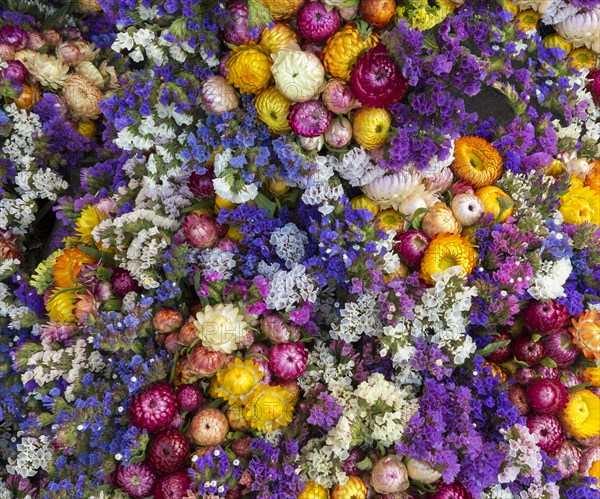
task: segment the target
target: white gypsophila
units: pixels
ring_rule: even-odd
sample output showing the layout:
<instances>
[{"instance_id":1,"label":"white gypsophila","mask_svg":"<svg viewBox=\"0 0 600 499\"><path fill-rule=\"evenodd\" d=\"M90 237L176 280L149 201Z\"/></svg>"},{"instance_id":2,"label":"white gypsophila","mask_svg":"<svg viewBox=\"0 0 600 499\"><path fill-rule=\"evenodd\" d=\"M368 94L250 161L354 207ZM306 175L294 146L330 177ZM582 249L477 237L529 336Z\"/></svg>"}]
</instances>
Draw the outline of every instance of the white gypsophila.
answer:
<instances>
[{"instance_id":1,"label":"white gypsophila","mask_svg":"<svg viewBox=\"0 0 600 499\"><path fill-rule=\"evenodd\" d=\"M204 272L215 271L222 275L226 279L230 279L232 275L232 271L236 268L235 254L231 252L225 252L218 248L203 249L198 256L198 259L204 267Z\"/></svg>"},{"instance_id":2,"label":"white gypsophila","mask_svg":"<svg viewBox=\"0 0 600 499\"><path fill-rule=\"evenodd\" d=\"M21 263L19 259L4 259L0 261L0 281L1 281L14 274L18 269Z\"/></svg>"},{"instance_id":3,"label":"white gypsophila","mask_svg":"<svg viewBox=\"0 0 600 499\"><path fill-rule=\"evenodd\" d=\"M230 169L229 163L233 155L232 149L226 149L219 153L215 156L214 167L214 172L216 177L213 181L213 186L217 195L224 199L237 204L241 204L255 199L258 194L258 187L254 184L245 184L240 188L236 187L235 192L232 185L233 181L233 175L227 175Z\"/></svg>"},{"instance_id":4,"label":"white gypsophila","mask_svg":"<svg viewBox=\"0 0 600 499\"><path fill-rule=\"evenodd\" d=\"M392 274L400 268L401 263L397 253L393 250L394 244L394 238L396 235L396 230L391 230L386 232L385 237L376 243L376 247L375 254L380 256L383 252L383 271L387 274Z\"/></svg>"},{"instance_id":5,"label":"white gypsophila","mask_svg":"<svg viewBox=\"0 0 600 499\"><path fill-rule=\"evenodd\" d=\"M276 272L280 270L281 266L280 264L275 262L273 263L268 263L261 259L257 266L257 273L262 275L268 279L268 281L272 279Z\"/></svg>"},{"instance_id":6,"label":"white gypsophila","mask_svg":"<svg viewBox=\"0 0 600 499\"><path fill-rule=\"evenodd\" d=\"M513 499L513 495L509 488L503 488L501 484L496 484L482 492L480 499Z\"/></svg>"},{"instance_id":7,"label":"white gypsophila","mask_svg":"<svg viewBox=\"0 0 600 499\"><path fill-rule=\"evenodd\" d=\"M432 275L435 284L424 292L419 302L414 309L415 317L411 324L412 334L414 338L425 336L453 357L454 364L460 365L475 352L476 346L471 337L466 334L468 323L468 313L471 307L472 298L478 295L475 287L467 286L465 277L460 266L449 267L443 274L439 272Z\"/></svg>"},{"instance_id":8,"label":"white gypsophila","mask_svg":"<svg viewBox=\"0 0 600 499\"><path fill-rule=\"evenodd\" d=\"M564 290L564 286L573 269L569 259L565 258L555 261L542 261L540 268L534 276L531 285L528 289L529 294L535 299L541 301L560 298L559 297L565 296Z\"/></svg>"},{"instance_id":9,"label":"white gypsophila","mask_svg":"<svg viewBox=\"0 0 600 499\"><path fill-rule=\"evenodd\" d=\"M337 323L332 324L330 334L331 337L336 340L340 339L348 343L352 343L358 341L363 335L372 336L377 336L381 334L383 326L379 316L380 310L377 294L370 290L366 290L356 301L348 301L340 311L341 320Z\"/></svg>"},{"instance_id":10,"label":"white gypsophila","mask_svg":"<svg viewBox=\"0 0 600 499\"><path fill-rule=\"evenodd\" d=\"M575 141L581 140L592 143L597 143L597 137L600 136L600 106L595 105L592 94L589 91L587 85L587 77L589 70L585 68L572 75L569 76L569 86L564 90L571 95L575 94L577 99L576 103L578 110L578 114L585 111L585 119L581 119L578 115L573 116L568 126L561 125L560 120L556 119L552 122L559 140L565 138Z\"/></svg>"},{"instance_id":11,"label":"white gypsophila","mask_svg":"<svg viewBox=\"0 0 600 499\"><path fill-rule=\"evenodd\" d=\"M130 291L123 297L122 302L122 306L123 310L127 311L131 311L132 310L137 306L139 296L137 295L139 294L134 291Z\"/></svg>"},{"instance_id":12,"label":"white gypsophila","mask_svg":"<svg viewBox=\"0 0 600 499\"><path fill-rule=\"evenodd\" d=\"M504 440L503 449L506 455L501 472L498 476L498 482L502 484L507 483L511 483L519 476L531 478L535 482L541 482L542 476L543 460L538 445L539 439L538 435L531 433L527 427L519 424L516 424L507 429L500 429L500 433L504 436Z\"/></svg>"},{"instance_id":13,"label":"white gypsophila","mask_svg":"<svg viewBox=\"0 0 600 499\"><path fill-rule=\"evenodd\" d=\"M412 389L400 386L385 379L381 373L374 373L365 381L359 384L354 393L354 400L350 405L350 409L345 409L344 414L351 414L350 418L359 417L364 430L364 441L370 444L375 442L387 448L401 439L408 422L419 406ZM368 409L374 406L381 408L374 413Z\"/></svg>"},{"instance_id":14,"label":"white gypsophila","mask_svg":"<svg viewBox=\"0 0 600 499\"><path fill-rule=\"evenodd\" d=\"M140 189L135 200L136 208L141 209L150 209L154 211L162 211L169 217L175 219L179 218L182 210L191 204L192 194L187 184L188 174L181 171L177 173L168 171L166 175L161 175L158 181L153 178L148 176L144 176L139 184ZM147 163L152 165L152 160Z\"/></svg>"},{"instance_id":15,"label":"white gypsophila","mask_svg":"<svg viewBox=\"0 0 600 499\"><path fill-rule=\"evenodd\" d=\"M65 190L68 186L67 182L55 172L47 168L38 170L34 172L28 171L21 171L15 177L15 184L18 192L22 193L22 199L26 201L32 200L40 198L54 201L58 198L58 194Z\"/></svg>"},{"instance_id":16,"label":"white gypsophila","mask_svg":"<svg viewBox=\"0 0 600 499\"><path fill-rule=\"evenodd\" d=\"M9 458L6 470L10 475L18 475L24 478L29 478L35 476L39 470L47 471L52 457L50 446L48 439L44 434L38 438L30 437L23 437L16 447L18 453L16 458Z\"/></svg>"},{"instance_id":17,"label":"white gypsophila","mask_svg":"<svg viewBox=\"0 0 600 499\"><path fill-rule=\"evenodd\" d=\"M332 454L337 458L343 461L349 457L349 452L353 444L353 438L352 427L354 423L354 414L343 414L338 420L334 428L330 430L326 437L326 444L332 448Z\"/></svg>"},{"instance_id":18,"label":"white gypsophila","mask_svg":"<svg viewBox=\"0 0 600 499\"><path fill-rule=\"evenodd\" d=\"M314 348L309 352L307 364L307 369L297 381L301 389L307 390L319 383L327 387L327 390L335 397L338 402L347 398L346 394L351 388L352 379L355 364L353 360L349 360L345 362L338 361L328 348L326 343L321 340L317 340L314 345Z\"/></svg>"},{"instance_id":19,"label":"white gypsophila","mask_svg":"<svg viewBox=\"0 0 600 499\"><path fill-rule=\"evenodd\" d=\"M169 244L169 239L156 227L148 229L144 229L139 232L130 244L123 262L122 262L136 280L146 289L152 289L157 288L160 284L148 270L157 264L163 253Z\"/></svg>"},{"instance_id":20,"label":"white gypsophila","mask_svg":"<svg viewBox=\"0 0 600 499\"><path fill-rule=\"evenodd\" d=\"M379 355L386 356L391 352L391 359L395 367L404 367L413 356L416 350L412 342L410 331L410 322L402 316L396 325L390 326L384 326L382 330L383 335L381 341L382 348Z\"/></svg>"},{"instance_id":21,"label":"white gypsophila","mask_svg":"<svg viewBox=\"0 0 600 499\"><path fill-rule=\"evenodd\" d=\"M274 230L270 237L270 243L274 248L276 253L281 259L285 261L285 265L289 268L303 259L305 254L305 246L308 242L307 234L299 229L295 224L290 222L283 227Z\"/></svg>"},{"instance_id":22,"label":"white gypsophila","mask_svg":"<svg viewBox=\"0 0 600 499\"><path fill-rule=\"evenodd\" d=\"M276 272L271 279L269 292L265 300L267 307L273 310L284 310L286 313L292 311L296 305L303 301L314 303L316 302L318 288L313 278L306 274L306 268L302 265L296 264L288 271L281 270Z\"/></svg>"},{"instance_id":23,"label":"white gypsophila","mask_svg":"<svg viewBox=\"0 0 600 499\"><path fill-rule=\"evenodd\" d=\"M3 479L1 477L0 479L0 499L13 499L13 497L11 492L6 485Z\"/></svg>"},{"instance_id":24,"label":"white gypsophila","mask_svg":"<svg viewBox=\"0 0 600 499\"><path fill-rule=\"evenodd\" d=\"M43 349L31 355L27 360L27 368L20 377L23 384L33 381L40 387L60 379L64 380L68 385L63 395L68 402L75 401L74 386L86 372L99 372L104 368L105 364L100 353L95 351L87 352L87 343L85 339L80 338L73 344L67 347L54 347L48 342L42 341ZM32 393L36 399L41 399L43 395L36 390Z\"/></svg>"},{"instance_id":25,"label":"white gypsophila","mask_svg":"<svg viewBox=\"0 0 600 499\"><path fill-rule=\"evenodd\" d=\"M20 302L14 303L16 300L11 291L6 284L0 282L0 317L4 317L10 319L8 326L8 328L17 330L21 328L21 323L32 317L35 314L28 308L30 307L20 305Z\"/></svg>"},{"instance_id":26,"label":"white gypsophila","mask_svg":"<svg viewBox=\"0 0 600 499\"><path fill-rule=\"evenodd\" d=\"M385 170L379 167L371 158L367 152L361 147L354 147L344 154L338 159L333 156L329 157L329 162L340 177L349 182L351 186L355 187L365 185L384 174Z\"/></svg>"},{"instance_id":27,"label":"white gypsophila","mask_svg":"<svg viewBox=\"0 0 600 499\"><path fill-rule=\"evenodd\" d=\"M131 243L131 237L134 237L135 229L135 224L139 222L147 222L151 224L153 229L161 229L165 231L176 231L179 227L179 221L162 216L149 209L137 209L113 219L109 218L104 220L93 229L92 234L95 241L106 248L113 247L121 251L126 251ZM111 240L111 235L114 240Z\"/></svg>"},{"instance_id":28,"label":"white gypsophila","mask_svg":"<svg viewBox=\"0 0 600 499\"><path fill-rule=\"evenodd\" d=\"M157 17L159 11L157 6L146 7L139 3L137 7L138 12L142 21L148 21ZM123 28L118 28L121 29Z\"/></svg>"},{"instance_id":29,"label":"white gypsophila","mask_svg":"<svg viewBox=\"0 0 600 499\"><path fill-rule=\"evenodd\" d=\"M345 484L348 480L348 476L341 470L341 461L334 456L334 448L326 443L324 438L315 438L310 440L301 450L302 462L302 472L307 477L307 481L312 481L326 488L330 488L338 483Z\"/></svg>"},{"instance_id":30,"label":"white gypsophila","mask_svg":"<svg viewBox=\"0 0 600 499\"><path fill-rule=\"evenodd\" d=\"M520 499L560 499L560 491L559 487L556 483L552 482L542 483L535 482L530 485L526 491L522 491L516 497Z\"/></svg>"},{"instance_id":31,"label":"white gypsophila","mask_svg":"<svg viewBox=\"0 0 600 499\"><path fill-rule=\"evenodd\" d=\"M335 207L329 203L339 199L344 195L344 190L341 184L334 185L328 180L309 186L304 192L301 198L303 202L309 205L319 205L318 211L322 214L325 215L332 213Z\"/></svg>"},{"instance_id":32,"label":"white gypsophila","mask_svg":"<svg viewBox=\"0 0 600 499\"><path fill-rule=\"evenodd\" d=\"M193 120L193 115L187 113L183 113L177 110L174 102L166 106L158 101L155 107L157 115L160 119L173 119L178 126L187 125L192 124ZM181 137L178 140L181 142L186 139Z\"/></svg>"}]
</instances>

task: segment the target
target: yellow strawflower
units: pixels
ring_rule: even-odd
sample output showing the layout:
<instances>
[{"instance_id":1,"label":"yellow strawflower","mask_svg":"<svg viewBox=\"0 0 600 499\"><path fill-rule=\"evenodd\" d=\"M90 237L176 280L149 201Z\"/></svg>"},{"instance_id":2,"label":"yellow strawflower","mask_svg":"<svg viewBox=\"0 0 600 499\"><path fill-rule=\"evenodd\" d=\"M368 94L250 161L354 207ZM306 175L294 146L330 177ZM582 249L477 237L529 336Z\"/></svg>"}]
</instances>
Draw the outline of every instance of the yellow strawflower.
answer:
<instances>
[{"instance_id":1,"label":"yellow strawflower","mask_svg":"<svg viewBox=\"0 0 600 499\"><path fill-rule=\"evenodd\" d=\"M354 137L356 141L360 145L367 150L371 150L383 145L387 140L392 120L391 114L387 109L383 108L362 107L354 114L353 129Z\"/></svg>"},{"instance_id":2,"label":"yellow strawflower","mask_svg":"<svg viewBox=\"0 0 600 499\"><path fill-rule=\"evenodd\" d=\"M225 399L231 404L238 402L245 404L253 393L263 376L257 364L251 360L243 361L237 357L234 362L229 363L226 367L220 370L216 375L218 383L216 390L218 397Z\"/></svg>"},{"instance_id":3,"label":"yellow strawflower","mask_svg":"<svg viewBox=\"0 0 600 499\"><path fill-rule=\"evenodd\" d=\"M81 211L80 215L75 224L77 234L79 235L80 241L86 244L90 244L94 242L92 235L93 230L100 222L109 217L106 213L91 205L89 205Z\"/></svg>"},{"instance_id":4,"label":"yellow strawflower","mask_svg":"<svg viewBox=\"0 0 600 499\"><path fill-rule=\"evenodd\" d=\"M600 195L589 187L584 185L582 181L573 175L571 178L571 185L567 193L561 197L560 210L567 224L580 224L588 222L600 225Z\"/></svg>"},{"instance_id":5,"label":"yellow strawflower","mask_svg":"<svg viewBox=\"0 0 600 499\"><path fill-rule=\"evenodd\" d=\"M269 433L278 428L286 426L292 421L292 413L294 405L292 401L291 394L286 390L278 386L272 386L259 384L247 406L246 419L249 421L252 428Z\"/></svg>"},{"instance_id":6,"label":"yellow strawflower","mask_svg":"<svg viewBox=\"0 0 600 499\"><path fill-rule=\"evenodd\" d=\"M564 410L559 413L559 417L565 428L574 436L579 439L583 439L593 437L600 435L600 398L589 390L583 389L569 394L567 405Z\"/></svg>"},{"instance_id":7,"label":"yellow strawflower","mask_svg":"<svg viewBox=\"0 0 600 499\"><path fill-rule=\"evenodd\" d=\"M55 289L46 306L50 321L60 323L76 322L76 319L73 313L75 307L75 303L77 299L75 291L63 291Z\"/></svg>"},{"instance_id":8,"label":"yellow strawflower","mask_svg":"<svg viewBox=\"0 0 600 499\"><path fill-rule=\"evenodd\" d=\"M226 65L228 71L227 76L227 81L238 89L241 93L256 94L267 88L272 78L271 71L271 67L272 61L268 54L260 47L253 43L239 46L233 49L232 54Z\"/></svg>"},{"instance_id":9,"label":"yellow strawflower","mask_svg":"<svg viewBox=\"0 0 600 499\"><path fill-rule=\"evenodd\" d=\"M449 267L462 266L462 273L468 276L474 269L476 262L476 253L472 246L461 235L437 235L431 242L426 250L421 263L421 268L420 272L421 278L429 284L435 284L432 275L438 272L445 272Z\"/></svg>"},{"instance_id":10,"label":"yellow strawflower","mask_svg":"<svg viewBox=\"0 0 600 499\"><path fill-rule=\"evenodd\" d=\"M289 110L291 103L276 87L270 87L262 92L256 97L254 102L259 119L265 123L273 133L280 134L290 130L288 119Z\"/></svg>"}]
</instances>

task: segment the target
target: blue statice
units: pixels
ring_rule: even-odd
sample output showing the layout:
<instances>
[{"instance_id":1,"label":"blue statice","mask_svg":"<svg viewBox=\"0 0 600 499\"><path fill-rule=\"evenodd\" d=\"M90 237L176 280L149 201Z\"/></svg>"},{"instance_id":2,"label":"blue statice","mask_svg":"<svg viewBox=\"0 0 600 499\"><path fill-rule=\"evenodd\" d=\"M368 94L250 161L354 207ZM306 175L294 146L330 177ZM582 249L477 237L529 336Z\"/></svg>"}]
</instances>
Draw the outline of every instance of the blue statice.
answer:
<instances>
[{"instance_id":1,"label":"blue statice","mask_svg":"<svg viewBox=\"0 0 600 499\"><path fill-rule=\"evenodd\" d=\"M337 423L343 412L342 408L337 403L334 397L325 391L321 391L317 396L314 404L312 404L307 422L320 428L325 431L331 430Z\"/></svg>"},{"instance_id":2,"label":"blue statice","mask_svg":"<svg viewBox=\"0 0 600 499\"><path fill-rule=\"evenodd\" d=\"M189 471L191 477L196 486L198 493L202 495L209 495L214 494L221 497L237 485L242 475L243 467L241 460L233 452L223 449L220 445L200 455L195 455L192 459L192 466Z\"/></svg>"},{"instance_id":3,"label":"blue statice","mask_svg":"<svg viewBox=\"0 0 600 499\"><path fill-rule=\"evenodd\" d=\"M297 441L281 437L276 445L261 439L253 439L250 444L252 455L248 464L248 469L252 477L252 483L250 487L254 497L258 499L286 499L297 496L303 490L303 484L298 473L298 461L299 447Z\"/></svg>"}]
</instances>

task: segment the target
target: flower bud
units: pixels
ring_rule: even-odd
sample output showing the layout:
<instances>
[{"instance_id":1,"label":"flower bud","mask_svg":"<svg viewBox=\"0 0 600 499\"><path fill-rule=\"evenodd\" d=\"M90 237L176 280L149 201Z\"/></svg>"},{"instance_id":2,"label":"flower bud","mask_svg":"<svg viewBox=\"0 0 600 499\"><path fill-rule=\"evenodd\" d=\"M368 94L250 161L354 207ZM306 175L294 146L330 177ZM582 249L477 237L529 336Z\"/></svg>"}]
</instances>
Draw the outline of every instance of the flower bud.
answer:
<instances>
[{"instance_id":1,"label":"flower bud","mask_svg":"<svg viewBox=\"0 0 600 499\"><path fill-rule=\"evenodd\" d=\"M81 62L82 62L81 54L77 44L75 41L66 41L59 45L56 50L57 55L61 58L64 63L70 66L75 66Z\"/></svg>"},{"instance_id":2,"label":"flower bud","mask_svg":"<svg viewBox=\"0 0 600 499\"><path fill-rule=\"evenodd\" d=\"M477 223L484 211L483 205L479 198L473 194L464 193L458 195L453 198L451 205L452 212L459 223L464 226L467 227Z\"/></svg>"},{"instance_id":3,"label":"flower bud","mask_svg":"<svg viewBox=\"0 0 600 499\"><path fill-rule=\"evenodd\" d=\"M77 65L75 71L78 74L84 77L94 84L96 87L101 88L104 86L104 79L102 75L98 69L94 65L94 64L88 61L83 61Z\"/></svg>"},{"instance_id":4,"label":"flower bud","mask_svg":"<svg viewBox=\"0 0 600 499\"><path fill-rule=\"evenodd\" d=\"M158 333L165 334L170 333L179 329L183 322L183 317L180 311L165 308L158 311L154 316L152 322L154 327Z\"/></svg>"},{"instance_id":5,"label":"flower bud","mask_svg":"<svg viewBox=\"0 0 600 499\"><path fill-rule=\"evenodd\" d=\"M27 46L28 49L36 51L43 47L45 44L45 42L41 36L37 31L33 31L29 32L29 37L28 41Z\"/></svg>"},{"instance_id":6,"label":"flower bud","mask_svg":"<svg viewBox=\"0 0 600 499\"><path fill-rule=\"evenodd\" d=\"M15 60L11 60L6 62L7 66L0 70L0 78L5 79L18 83L22 85L26 82L29 75L29 72L25 66L21 61Z\"/></svg>"},{"instance_id":7,"label":"flower bud","mask_svg":"<svg viewBox=\"0 0 600 499\"><path fill-rule=\"evenodd\" d=\"M50 29L45 29L40 32L40 35L43 40L45 44L51 47L55 47L59 45L61 41L62 37L56 30Z\"/></svg>"},{"instance_id":8,"label":"flower bud","mask_svg":"<svg viewBox=\"0 0 600 499\"><path fill-rule=\"evenodd\" d=\"M419 481L426 484L430 484L434 483L442 477L441 473L437 471L427 462L409 458L406 462L407 473L411 480Z\"/></svg>"},{"instance_id":9,"label":"flower bud","mask_svg":"<svg viewBox=\"0 0 600 499\"><path fill-rule=\"evenodd\" d=\"M312 138L305 137L299 136L298 140L302 148L306 150L306 151L310 151L314 150L319 151L324 145L325 141L323 135Z\"/></svg>"},{"instance_id":10,"label":"flower bud","mask_svg":"<svg viewBox=\"0 0 600 499\"><path fill-rule=\"evenodd\" d=\"M461 226L454 216L449 207L442 202L438 202L431 207L430 211L425 214L422 223L422 230L429 238L433 238L436 234L459 234L461 231Z\"/></svg>"},{"instance_id":11,"label":"flower bud","mask_svg":"<svg viewBox=\"0 0 600 499\"><path fill-rule=\"evenodd\" d=\"M408 474L407 469L403 462L401 457L397 455L388 455L377 461L374 466L371 472L371 484L375 491L381 494L393 494L401 492L405 490L409 487Z\"/></svg>"},{"instance_id":12,"label":"flower bud","mask_svg":"<svg viewBox=\"0 0 600 499\"><path fill-rule=\"evenodd\" d=\"M202 101L205 108L210 112L216 114L220 114L234 110L238 107L238 98L232 85L229 84L223 76L216 75L208 78L202 83Z\"/></svg>"},{"instance_id":13,"label":"flower bud","mask_svg":"<svg viewBox=\"0 0 600 499\"><path fill-rule=\"evenodd\" d=\"M325 141L331 146L335 148L344 148L351 140L353 135L350 121L347 118L343 117L340 119L333 119L330 124L324 135Z\"/></svg>"},{"instance_id":14,"label":"flower bud","mask_svg":"<svg viewBox=\"0 0 600 499\"><path fill-rule=\"evenodd\" d=\"M288 324L277 314L273 313L263 317L261 321L261 330L264 332L268 339L275 343L281 343L294 342L298 340L300 336L298 327L294 325Z\"/></svg>"},{"instance_id":15,"label":"flower bud","mask_svg":"<svg viewBox=\"0 0 600 499\"><path fill-rule=\"evenodd\" d=\"M217 225L213 219L205 215L200 215L196 213L191 213L186 218L183 224L183 231L187 241L195 247L200 249L204 249L212 247L216 244L219 238Z\"/></svg>"},{"instance_id":16,"label":"flower bud","mask_svg":"<svg viewBox=\"0 0 600 499\"><path fill-rule=\"evenodd\" d=\"M89 316L94 315L96 311L96 303L94 297L91 293L87 292L88 293L76 295L78 299L74 307L73 313L79 322L85 322Z\"/></svg>"},{"instance_id":17,"label":"flower bud","mask_svg":"<svg viewBox=\"0 0 600 499\"><path fill-rule=\"evenodd\" d=\"M350 89L341 79L333 78L327 82L324 88L322 96L323 101L329 110L335 114L346 114L360 105L354 97Z\"/></svg>"},{"instance_id":18,"label":"flower bud","mask_svg":"<svg viewBox=\"0 0 600 499\"><path fill-rule=\"evenodd\" d=\"M10 45L4 43L0 43L0 61L6 61L14 59L15 51L15 49Z\"/></svg>"}]
</instances>

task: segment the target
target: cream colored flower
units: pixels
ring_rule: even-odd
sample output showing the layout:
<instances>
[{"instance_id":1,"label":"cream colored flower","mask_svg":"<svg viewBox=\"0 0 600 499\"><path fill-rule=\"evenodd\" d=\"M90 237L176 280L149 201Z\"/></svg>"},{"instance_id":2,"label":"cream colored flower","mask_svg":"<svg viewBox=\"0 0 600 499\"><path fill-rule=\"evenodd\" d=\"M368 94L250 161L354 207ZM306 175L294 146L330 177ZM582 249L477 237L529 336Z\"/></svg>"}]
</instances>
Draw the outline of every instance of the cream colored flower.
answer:
<instances>
[{"instance_id":1,"label":"cream colored flower","mask_svg":"<svg viewBox=\"0 0 600 499\"><path fill-rule=\"evenodd\" d=\"M299 50L294 47L281 49L278 53L273 56L274 62L271 69L277 87L283 95L293 102L303 102L316 97L323 90L325 83L325 70L320 60L315 54Z\"/></svg>"},{"instance_id":2,"label":"cream colored flower","mask_svg":"<svg viewBox=\"0 0 600 499\"><path fill-rule=\"evenodd\" d=\"M434 195L426 189L425 185L422 182L421 177L417 172L403 171L377 178L363 187L363 191L369 198L383 209L393 208L410 219L418 208L428 208L438 201Z\"/></svg>"},{"instance_id":3,"label":"cream colored flower","mask_svg":"<svg viewBox=\"0 0 600 499\"><path fill-rule=\"evenodd\" d=\"M576 48L584 45L592 50L596 51L600 51L600 7L597 7L596 9L576 14L569 17L555 26L557 32L566 40L572 43Z\"/></svg>"},{"instance_id":4,"label":"cream colored flower","mask_svg":"<svg viewBox=\"0 0 600 499\"><path fill-rule=\"evenodd\" d=\"M202 101L207 110L216 114L220 114L234 110L238 107L238 99L234 89L223 76L215 75L206 79L202 84Z\"/></svg>"},{"instance_id":5,"label":"cream colored flower","mask_svg":"<svg viewBox=\"0 0 600 499\"><path fill-rule=\"evenodd\" d=\"M246 338L248 326L238 307L231 304L224 305L219 304L214 307L207 305L204 310L197 313L194 323L198 331L198 335L202 342L203 346L211 350L228 354L237 350L239 344L243 342Z\"/></svg>"},{"instance_id":6,"label":"cream colored flower","mask_svg":"<svg viewBox=\"0 0 600 499\"><path fill-rule=\"evenodd\" d=\"M96 86L96 87L101 88L104 86L104 79L102 75L98 69L94 65L94 64L88 61L83 61L75 69L76 73L86 78Z\"/></svg>"},{"instance_id":7,"label":"cream colored flower","mask_svg":"<svg viewBox=\"0 0 600 499\"><path fill-rule=\"evenodd\" d=\"M78 10L84 13L91 13L103 11L99 4L97 0L78 0L77 2L78 6Z\"/></svg>"},{"instance_id":8,"label":"cream colored flower","mask_svg":"<svg viewBox=\"0 0 600 499\"><path fill-rule=\"evenodd\" d=\"M39 53L35 53L35 56L28 59L30 65L26 65L31 74L44 86L47 86L55 90L64 85L69 69L61 60L55 57Z\"/></svg>"},{"instance_id":9,"label":"cream colored flower","mask_svg":"<svg viewBox=\"0 0 600 499\"><path fill-rule=\"evenodd\" d=\"M75 117L80 118L96 119L101 113L100 109L98 105L103 96L102 92L89 80L83 76L79 75L70 75L65 82L63 89L63 95L68 106L71 112Z\"/></svg>"}]
</instances>

